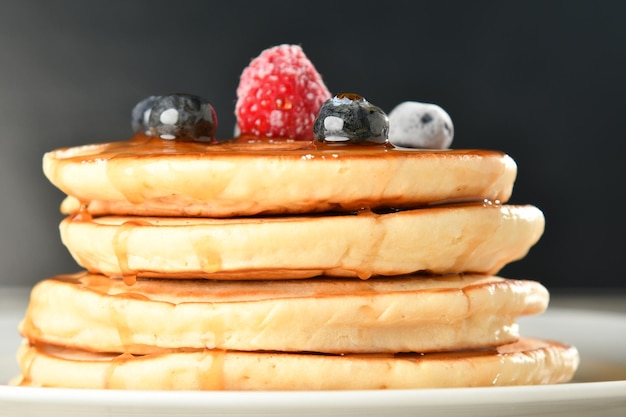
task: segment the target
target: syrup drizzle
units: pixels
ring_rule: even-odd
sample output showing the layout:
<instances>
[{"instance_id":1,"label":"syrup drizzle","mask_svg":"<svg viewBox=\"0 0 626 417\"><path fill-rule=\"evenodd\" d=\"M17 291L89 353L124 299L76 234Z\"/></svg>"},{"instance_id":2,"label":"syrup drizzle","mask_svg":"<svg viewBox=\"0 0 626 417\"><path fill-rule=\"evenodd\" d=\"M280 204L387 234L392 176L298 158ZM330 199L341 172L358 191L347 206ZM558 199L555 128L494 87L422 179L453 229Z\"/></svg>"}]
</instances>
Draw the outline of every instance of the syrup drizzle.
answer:
<instances>
[{"instance_id":1,"label":"syrup drizzle","mask_svg":"<svg viewBox=\"0 0 626 417\"><path fill-rule=\"evenodd\" d=\"M130 268L129 263L129 256L131 255L128 250L128 241L134 228L145 226L153 226L150 222L143 220L137 219L135 220L130 220L123 223L118 227L113 239L113 247L123 281L129 286L136 283L137 276L137 272Z\"/></svg>"},{"instance_id":2,"label":"syrup drizzle","mask_svg":"<svg viewBox=\"0 0 626 417\"><path fill-rule=\"evenodd\" d=\"M102 385L105 389L125 388L128 384L125 377L122 375L115 375L119 368L135 358L132 354L128 353L122 353L111 360L106 370L103 374L103 378Z\"/></svg>"},{"instance_id":3,"label":"syrup drizzle","mask_svg":"<svg viewBox=\"0 0 626 417\"><path fill-rule=\"evenodd\" d=\"M196 377L198 381L198 386L203 390L223 390L226 388L224 372L226 351L217 349L219 350L205 350L199 354L198 363L196 367Z\"/></svg>"}]
</instances>

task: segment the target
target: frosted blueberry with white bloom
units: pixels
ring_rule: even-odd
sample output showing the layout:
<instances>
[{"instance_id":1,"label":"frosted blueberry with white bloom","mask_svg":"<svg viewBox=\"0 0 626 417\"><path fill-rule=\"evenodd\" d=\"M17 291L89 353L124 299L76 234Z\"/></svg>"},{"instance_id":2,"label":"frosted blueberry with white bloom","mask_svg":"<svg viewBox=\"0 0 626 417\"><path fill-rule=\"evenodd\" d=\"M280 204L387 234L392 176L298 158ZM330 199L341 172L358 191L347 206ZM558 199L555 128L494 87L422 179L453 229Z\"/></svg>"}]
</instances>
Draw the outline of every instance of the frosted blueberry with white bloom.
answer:
<instances>
[{"instance_id":1,"label":"frosted blueberry with white bloom","mask_svg":"<svg viewBox=\"0 0 626 417\"><path fill-rule=\"evenodd\" d=\"M454 134L454 129L452 121L448 113L439 106L434 104L411 101L406 101L396 106L389 114L389 142L398 147L430 149L444 149L449 148L452 142Z\"/></svg>"}]
</instances>

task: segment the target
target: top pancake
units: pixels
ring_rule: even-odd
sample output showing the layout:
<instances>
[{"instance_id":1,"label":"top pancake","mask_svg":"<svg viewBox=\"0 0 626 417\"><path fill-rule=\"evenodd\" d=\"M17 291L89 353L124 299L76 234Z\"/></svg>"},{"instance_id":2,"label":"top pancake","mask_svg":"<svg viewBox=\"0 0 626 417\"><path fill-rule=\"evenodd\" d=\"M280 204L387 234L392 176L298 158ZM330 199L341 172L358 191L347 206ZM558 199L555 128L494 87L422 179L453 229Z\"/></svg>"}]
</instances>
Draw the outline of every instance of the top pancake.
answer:
<instances>
[{"instance_id":1,"label":"top pancake","mask_svg":"<svg viewBox=\"0 0 626 417\"><path fill-rule=\"evenodd\" d=\"M90 145L60 149L45 154L43 161L44 173L53 184L71 197L63 203L62 211L72 214L85 207L94 215L108 214L154 216L180 216L227 217L263 214L278 214L385 208L410 208L449 202L488 200L506 202L510 197L517 170L516 164L509 156L497 151L471 150L416 150L398 149L388 145L357 146L324 144L305 141L260 141L213 144L169 141L138 136L129 141Z\"/></svg>"}]
</instances>

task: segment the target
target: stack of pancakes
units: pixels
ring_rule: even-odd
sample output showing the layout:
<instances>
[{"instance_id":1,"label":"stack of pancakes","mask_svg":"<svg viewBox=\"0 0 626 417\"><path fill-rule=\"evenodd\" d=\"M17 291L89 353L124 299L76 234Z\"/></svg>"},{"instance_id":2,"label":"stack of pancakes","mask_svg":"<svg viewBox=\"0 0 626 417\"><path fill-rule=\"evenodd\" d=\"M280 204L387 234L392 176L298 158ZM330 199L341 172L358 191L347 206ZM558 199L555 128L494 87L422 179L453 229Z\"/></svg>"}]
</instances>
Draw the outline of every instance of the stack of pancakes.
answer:
<instances>
[{"instance_id":1,"label":"stack of pancakes","mask_svg":"<svg viewBox=\"0 0 626 417\"><path fill-rule=\"evenodd\" d=\"M399 149L389 145L371 146L332 145L303 141L237 141L215 144L168 141L138 135L129 141L62 149L44 155L44 171L49 180L68 195L61 208L67 215L60 226L62 240L84 272L48 278L35 286L21 329L25 341L18 354L22 374L15 383L33 386L140 389L301 390L454 387L556 383L570 380L578 364L576 349L557 342L521 338L516 320L519 316L542 313L548 305L549 293L540 283L494 276L503 266L524 256L544 231L542 211L530 205L507 205L516 175L515 161L498 151L445 150L435 151Z\"/></svg>"}]
</instances>

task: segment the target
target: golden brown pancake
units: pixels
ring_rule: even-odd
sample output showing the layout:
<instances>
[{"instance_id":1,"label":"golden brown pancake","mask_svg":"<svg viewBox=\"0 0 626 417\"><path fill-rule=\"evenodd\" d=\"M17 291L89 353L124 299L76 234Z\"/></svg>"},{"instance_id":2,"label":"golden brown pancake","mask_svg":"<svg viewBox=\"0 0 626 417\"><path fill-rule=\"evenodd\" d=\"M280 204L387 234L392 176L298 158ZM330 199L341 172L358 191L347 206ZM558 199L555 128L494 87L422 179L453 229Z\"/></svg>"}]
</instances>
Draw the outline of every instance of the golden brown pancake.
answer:
<instances>
[{"instance_id":1,"label":"golden brown pancake","mask_svg":"<svg viewBox=\"0 0 626 417\"><path fill-rule=\"evenodd\" d=\"M531 339L523 339L515 343L488 350L425 354L373 355L330 355L272 352L242 352L217 350L165 353L141 356L91 353L46 345L31 346L26 341L17 353L22 375L13 384L53 387L114 389L171 390L319 390L437 388L544 384L567 382L571 379L580 359L575 348L558 343Z\"/></svg>"},{"instance_id":2,"label":"golden brown pancake","mask_svg":"<svg viewBox=\"0 0 626 417\"><path fill-rule=\"evenodd\" d=\"M544 218L542 212L533 206L494 206L477 204L410 210L385 214L362 212L356 215L278 217L222 219L194 218L147 218L108 216L95 218L67 217L60 226L62 240L79 264L90 271L112 276L237 279L283 279L312 277L318 275L367 278L377 275L396 275L425 271L437 274L469 272L495 273L507 263L523 257L544 231Z\"/></svg>"},{"instance_id":3,"label":"golden brown pancake","mask_svg":"<svg viewBox=\"0 0 626 417\"><path fill-rule=\"evenodd\" d=\"M25 319L21 326L22 335L35 343L48 343L92 351L144 354L169 349L222 349L235 350L310 351L331 353L364 352L423 352L490 347L514 342L519 336L516 318L522 315L540 314L548 306L548 291L538 282L468 274L439 277L409 276L393 278L373 278L366 281L350 279L328 279L261 281L233 281L140 279L130 287L121 280L83 273L45 279L34 287Z\"/></svg>"},{"instance_id":4,"label":"golden brown pancake","mask_svg":"<svg viewBox=\"0 0 626 417\"><path fill-rule=\"evenodd\" d=\"M43 171L53 184L70 196L62 206L64 212L75 213L84 205L93 215L114 214L120 215L229 217L269 214L302 213L384 207L408 208L454 201L481 201L506 202L510 197L517 170L516 164L509 156L497 151L473 150L417 150L397 149L390 146L351 146L292 141L259 141L252 143L207 144L196 142L181 142L137 137L131 141L92 145L61 149L44 154Z\"/></svg>"}]
</instances>

